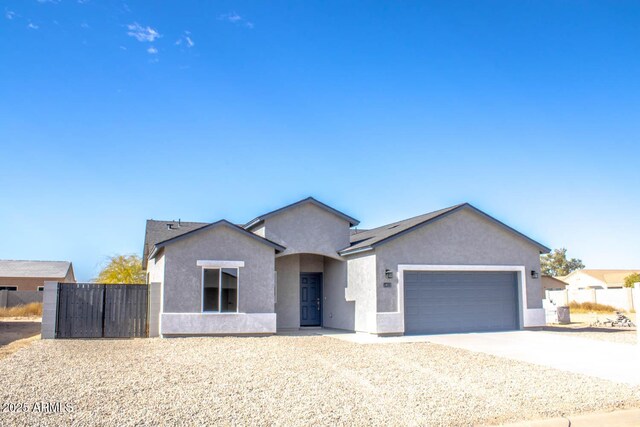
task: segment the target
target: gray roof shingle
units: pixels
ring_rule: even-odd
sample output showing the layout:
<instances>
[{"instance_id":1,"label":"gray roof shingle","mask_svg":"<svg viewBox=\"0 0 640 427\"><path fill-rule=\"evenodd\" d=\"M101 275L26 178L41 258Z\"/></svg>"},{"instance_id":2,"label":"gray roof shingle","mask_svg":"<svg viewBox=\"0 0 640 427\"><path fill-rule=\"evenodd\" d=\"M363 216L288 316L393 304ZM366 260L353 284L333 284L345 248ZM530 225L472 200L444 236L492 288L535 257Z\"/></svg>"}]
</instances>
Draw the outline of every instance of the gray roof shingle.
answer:
<instances>
[{"instance_id":1,"label":"gray roof shingle","mask_svg":"<svg viewBox=\"0 0 640 427\"><path fill-rule=\"evenodd\" d=\"M21 278L56 278L65 279L71 266L71 262L65 261L44 261L22 260L0 260L0 277Z\"/></svg>"}]
</instances>

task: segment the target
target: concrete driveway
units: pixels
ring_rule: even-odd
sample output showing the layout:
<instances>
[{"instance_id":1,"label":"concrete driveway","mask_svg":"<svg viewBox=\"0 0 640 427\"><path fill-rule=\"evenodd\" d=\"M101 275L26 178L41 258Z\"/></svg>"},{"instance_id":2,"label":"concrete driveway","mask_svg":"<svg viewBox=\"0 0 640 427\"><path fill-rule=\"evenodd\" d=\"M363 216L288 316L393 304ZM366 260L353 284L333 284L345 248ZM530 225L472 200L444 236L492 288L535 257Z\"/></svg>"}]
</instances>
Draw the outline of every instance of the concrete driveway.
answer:
<instances>
[{"instance_id":1,"label":"concrete driveway","mask_svg":"<svg viewBox=\"0 0 640 427\"><path fill-rule=\"evenodd\" d=\"M515 331L511 332L458 334L423 336L424 341L531 363L632 385L640 385L640 369L636 368L640 357L640 345L625 344L594 340L537 331Z\"/></svg>"}]
</instances>

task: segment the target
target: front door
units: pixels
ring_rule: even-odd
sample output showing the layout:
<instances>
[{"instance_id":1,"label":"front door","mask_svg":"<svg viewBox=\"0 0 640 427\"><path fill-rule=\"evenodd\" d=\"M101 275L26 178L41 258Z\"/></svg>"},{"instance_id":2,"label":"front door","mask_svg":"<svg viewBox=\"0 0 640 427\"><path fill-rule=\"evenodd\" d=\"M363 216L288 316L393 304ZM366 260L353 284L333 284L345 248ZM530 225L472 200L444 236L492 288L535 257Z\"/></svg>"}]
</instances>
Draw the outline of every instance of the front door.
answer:
<instances>
[{"instance_id":1,"label":"front door","mask_svg":"<svg viewBox=\"0 0 640 427\"><path fill-rule=\"evenodd\" d=\"M322 275L319 273L301 273L300 278L300 326L321 326L321 308L322 300L321 296L322 284Z\"/></svg>"}]
</instances>

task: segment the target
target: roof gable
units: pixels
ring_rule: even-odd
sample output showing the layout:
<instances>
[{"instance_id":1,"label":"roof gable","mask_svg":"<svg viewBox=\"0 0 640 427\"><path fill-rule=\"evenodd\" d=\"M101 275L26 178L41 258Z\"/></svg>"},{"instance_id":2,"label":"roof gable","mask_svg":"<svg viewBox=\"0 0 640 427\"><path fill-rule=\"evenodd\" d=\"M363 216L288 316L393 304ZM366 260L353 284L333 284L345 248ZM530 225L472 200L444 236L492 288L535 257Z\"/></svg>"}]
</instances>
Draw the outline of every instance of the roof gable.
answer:
<instances>
[{"instance_id":1,"label":"roof gable","mask_svg":"<svg viewBox=\"0 0 640 427\"><path fill-rule=\"evenodd\" d=\"M170 221L153 220L146 220L145 239L142 262L143 269L146 269L146 265L150 254L153 250L155 244L181 235L205 226L210 223L196 222Z\"/></svg>"},{"instance_id":2,"label":"roof gable","mask_svg":"<svg viewBox=\"0 0 640 427\"><path fill-rule=\"evenodd\" d=\"M547 253L551 250L543 245L533 240L519 232L467 203L464 203L440 210L382 226L377 228L353 234L350 236L351 245L340 251L341 256L369 250L415 230L463 209L468 209L517 236L527 241L538 248L541 253Z\"/></svg>"},{"instance_id":3,"label":"roof gable","mask_svg":"<svg viewBox=\"0 0 640 427\"><path fill-rule=\"evenodd\" d=\"M255 240L260 243L273 247L278 252L284 251L286 248L274 242L259 236L225 220L219 220L219 221L200 227L182 234L155 244L153 250L149 255L149 259L153 258L160 249L175 242L194 235L202 231L213 229L219 227L227 227L232 230L240 233Z\"/></svg>"},{"instance_id":4,"label":"roof gable","mask_svg":"<svg viewBox=\"0 0 640 427\"><path fill-rule=\"evenodd\" d=\"M244 229L249 229L268 218L274 216L292 208L309 203L313 204L349 222L350 226L355 226L359 224L359 221L311 197L307 197L307 198L278 209L259 216L244 225Z\"/></svg>"}]
</instances>

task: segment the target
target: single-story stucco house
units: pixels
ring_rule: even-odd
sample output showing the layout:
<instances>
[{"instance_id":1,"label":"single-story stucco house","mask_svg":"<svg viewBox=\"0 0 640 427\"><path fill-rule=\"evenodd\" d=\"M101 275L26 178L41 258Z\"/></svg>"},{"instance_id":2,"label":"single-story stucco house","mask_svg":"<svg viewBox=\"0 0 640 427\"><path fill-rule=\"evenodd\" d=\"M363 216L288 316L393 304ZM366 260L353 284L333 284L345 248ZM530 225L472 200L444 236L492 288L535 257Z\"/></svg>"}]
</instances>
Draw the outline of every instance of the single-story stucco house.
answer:
<instances>
[{"instance_id":1,"label":"single-story stucco house","mask_svg":"<svg viewBox=\"0 0 640 427\"><path fill-rule=\"evenodd\" d=\"M0 290L21 291L42 291L44 287L44 281L50 281L72 283L76 282L72 263L68 261L47 261L25 260L0 260Z\"/></svg>"},{"instance_id":2,"label":"single-story stucco house","mask_svg":"<svg viewBox=\"0 0 640 427\"><path fill-rule=\"evenodd\" d=\"M150 323L157 318L157 325L150 324L151 335L249 334L267 334L304 327L322 327L384 335L510 330L544 325L539 255L549 249L466 203L368 230L355 230L360 221L311 197L259 216L242 226L223 220L211 223L198 223L148 220L143 259L151 289L159 289L156 305L151 297Z\"/></svg>"}]
</instances>

